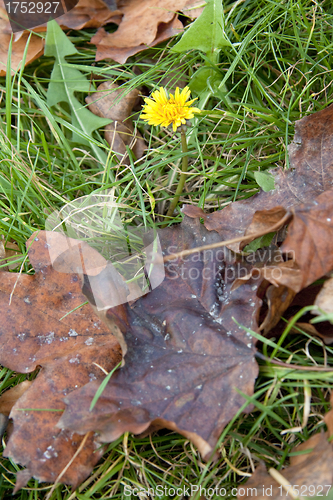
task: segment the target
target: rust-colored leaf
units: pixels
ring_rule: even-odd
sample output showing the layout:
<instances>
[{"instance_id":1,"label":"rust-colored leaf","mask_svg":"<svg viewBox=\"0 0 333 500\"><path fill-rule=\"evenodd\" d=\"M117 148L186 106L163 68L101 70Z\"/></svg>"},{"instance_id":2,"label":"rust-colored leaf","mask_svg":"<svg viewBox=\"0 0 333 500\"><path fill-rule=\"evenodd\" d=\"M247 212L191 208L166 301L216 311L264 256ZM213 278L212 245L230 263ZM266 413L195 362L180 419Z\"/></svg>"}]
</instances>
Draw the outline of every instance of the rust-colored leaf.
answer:
<instances>
[{"instance_id":1,"label":"rust-colored leaf","mask_svg":"<svg viewBox=\"0 0 333 500\"><path fill-rule=\"evenodd\" d=\"M11 388L3 393L0 398L0 413L5 414L3 415L9 416L12 408L17 401L27 390L31 385L33 383L27 380Z\"/></svg>"},{"instance_id":2,"label":"rust-colored leaf","mask_svg":"<svg viewBox=\"0 0 333 500\"><path fill-rule=\"evenodd\" d=\"M289 162L290 166L289 170L275 169L271 171L275 180L275 189L268 192L261 191L256 195L248 199L232 203L222 210L211 214L201 212L200 216L204 218L204 222L207 229L217 231L223 240L227 240L244 235L251 222L256 211L267 210L280 206L287 210L310 202L323 192L332 189L333 183L332 131L333 127L333 105L329 105L326 109L305 117L295 123L295 140L289 145ZM190 216L195 209L194 217L198 215L198 209L188 206L184 208L184 213ZM229 247L237 251L241 247L238 242Z\"/></svg>"},{"instance_id":3,"label":"rust-colored leaf","mask_svg":"<svg viewBox=\"0 0 333 500\"><path fill-rule=\"evenodd\" d=\"M147 0L143 3L136 0L120 0L117 4L118 10L123 16L122 20L118 28L114 33L110 33L103 44L116 48L124 48L135 47L141 45L149 46L153 43L157 36L158 28L161 23L168 23L173 20L177 11L183 8L186 4L188 0L178 0L176 3L175 0Z\"/></svg>"},{"instance_id":4,"label":"rust-colored leaf","mask_svg":"<svg viewBox=\"0 0 333 500\"><path fill-rule=\"evenodd\" d=\"M33 276L13 273L1 273L0 292L1 315L0 336L0 363L18 372L27 373L42 367L33 383L16 402L9 415L14 420L14 429L8 441L4 454L28 468L17 484L22 485L32 476L42 481L54 482L78 449L83 438L73 432L60 429L57 424L64 408L63 397L93 379L102 379L104 375L94 362L109 371L119 362L120 356L118 344L110 332L93 314L88 304L70 313L86 300L80 289L80 282L77 275L56 272L51 266L49 253L64 237L58 234L56 240L47 240L43 232L28 240L29 258L37 273ZM60 481L76 486L86 478L99 459L102 450L96 451L98 446L92 434Z\"/></svg>"},{"instance_id":5,"label":"rust-colored leaf","mask_svg":"<svg viewBox=\"0 0 333 500\"><path fill-rule=\"evenodd\" d=\"M331 465L333 458L333 449L332 444L327 441L327 438L324 433L313 436L300 446L295 448L294 451L302 451L309 450L309 452L299 456L288 467L278 472L285 480L278 482L272 475L267 473L265 465L261 462L255 472L246 483L238 488L238 499L251 499L265 500L269 498L273 500L278 500L282 498L292 498L291 494L292 486L303 492L303 496L311 497L320 492L324 496L328 492L329 486L332 484L333 476ZM282 484L288 484L289 481L289 493L283 488Z\"/></svg>"},{"instance_id":6,"label":"rust-colored leaf","mask_svg":"<svg viewBox=\"0 0 333 500\"><path fill-rule=\"evenodd\" d=\"M75 7L65 14L57 19L58 24L63 28L68 28L78 30L85 28L98 28L110 22L114 22L114 21L120 13L118 10L112 10L101 0L80 0Z\"/></svg>"},{"instance_id":7,"label":"rust-colored leaf","mask_svg":"<svg viewBox=\"0 0 333 500\"><path fill-rule=\"evenodd\" d=\"M5 76L7 70L8 50L12 34L6 11L4 5L3 0L0 0L0 76ZM26 32L18 39L14 39L12 44L11 65L11 74L13 74L19 69L30 32ZM44 40L36 35L32 35L29 42L26 59L26 64L28 64L43 54L44 46Z\"/></svg>"},{"instance_id":8,"label":"rust-colored leaf","mask_svg":"<svg viewBox=\"0 0 333 500\"><path fill-rule=\"evenodd\" d=\"M108 82L104 82L97 88L97 92L87 97L86 101L90 110L97 115L101 117L113 120L111 124L106 126L104 130L105 138L117 156L121 163L126 163L126 156L128 156L126 145L132 150L137 159L141 158L144 154L146 147L144 140L139 132L134 133L134 129L132 121L130 117L134 106L139 96L139 90L133 89L125 95L123 89L114 83Z\"/></svg>"},{"instance_id":9,"label":"rust-colored leaf","mask_svg":"<svg viewBox=\"0 0 333 500\"><path fill-rule=\"evenodd\" d=\"M320 194L317 198L299 206L295 209L293 219L288 228L288 235L282 246L281 250L286 254L291 255L302 273L302 279L297 288L290 285L297 293L301 289L306 287L333 269L333 256L329 242L333 240L333 189Z\"/></svg>"},{"instance_id":10,"label":"rust-colored leaf","mask_svg":"<svg viewBox=\"0 0 333 500\"><path fill-rule=\"evenodd\" d=\"M98 61L105 59L111 59L121 64L124 64L128 58L150 47L157 45L170 38L179 34L183 31L183 25L175 14L169 22L161 22L156 28L156 35L153 41L149 43L144 42L133 46L129 45L119 46L113 46L113 39L109 37L111 34L106 32L103 28L100 28L94 37L90 41L96 45L97 50L95 59ZM144 18L139 21L144 23Z\"/></svg>"}]
</instances>

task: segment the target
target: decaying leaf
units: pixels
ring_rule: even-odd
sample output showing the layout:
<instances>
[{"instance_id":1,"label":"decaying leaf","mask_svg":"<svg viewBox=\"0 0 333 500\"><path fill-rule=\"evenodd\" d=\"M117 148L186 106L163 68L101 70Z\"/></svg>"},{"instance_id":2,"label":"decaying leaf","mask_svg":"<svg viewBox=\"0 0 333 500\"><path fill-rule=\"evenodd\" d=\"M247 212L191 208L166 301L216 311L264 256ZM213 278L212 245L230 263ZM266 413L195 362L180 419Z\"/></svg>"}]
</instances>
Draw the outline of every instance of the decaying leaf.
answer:
<instances>
[{"instance_id":1,"label":"decaying leaf","mask_svg":"<svg viewBox=\"0 0 333 500\"><path fill-rule=\"evenodd\" d=\"M78 275L57 273L50 265L50 241L46 241L44 232L27 242L30 261L35 268L36 274L32 276L12 273L1 273L0 298L2 317L0 329L0 363L18 372L29 373L39 366L41 369L33 383L15 404L10 414L14 422L14 429L8 441L4 455L27 467L23 477L17 481L21 487L32 475L41 481L53 482L72 458L82 442L82 437L70 431L62 430L56 426L65 407L63 400L65 396L93 379L103 379L104 375L94 362L110 371L119 361L120 356L118 344L112 335L93 314L89 306L85 305L75 311L70 312L85 302L85 298L81 293ZM89 474L103 452L96 443L94 437L90 435L80 453L61 479L64 482L75 486L81 483ZM61 243L61 235L57 235L57 244Z\"/></svg>"},{"instance_id":2,"label":"decaying leaf","mask_svg":"<svg viewBox=\"0 0 333 500\"><path fill-rule=\"evenodd\" d=\"M175 14L170 21L161 23L155 26L156 30L156 35L153 41L149 43L141 43L137 45L131 46L126 45L122 46L113 46L113 38L109 39L112 34L106 32L104 28L100 28L94 37L92 37L91 42L96 45L97 50L95 60L98 61L105 59L111 59L121 64L124 64L128 58L142 51L159 44L168 39L179 34L183 31L183 25ZM140 23L144 23L144 19L140 19Z\"/></svg>"},{"instance_id":3,"label":"decaying leaf","mask_svg":"<svg viewBox=\"0 0 333 500\"><path fill-rule=\"evenodd\" d=\"M297 288L290 285L297 293L301 289L306 287L333 269L333 257L331 249L328 243L332 241L333 235L333 190L328 190L310 201L297 207L294 211L293 219L288 229L288 235L282 246L281 250L286 254L291 254L302 274L302 279Z\"/></svg>"},{"instance_id":4,"label":"decaying leaf","mask_svg":"<svg viewBox=\"0 0 333 500\"><path fill-rule=\"evenodd\" d=\"M5 414L3 415L9 416L12 408L17 401L27 390L31 386L32 382L27 380L26 380L6 391L1 395L0 400L0 413Z\"/></svg>"},{"instance_id":5,"label":"decaying leaf","mask_svg":"<svg viewBox=\"0 0 333 500\"><path fill-rule=\"evenodd\" d=\"M75 7L65 14L56 19L58 23L62 28L66 28L80 30L84 28L98 28L110 22L115 22L120 13L119 11L107 5L101 0L80 0Z\"/></svg>"},{"instance_id":6,"label":"decaying leaf","mask_svg":"<svg viewBox=\"0 0 333 500\"><path fill-rule=\"evenodd\" d=\"M302 204L310 203L323 192L333 188L333 158L331 153L332 149L333 105L331 105L321 111L305 117L295 123L295 140L288 146L290 167L288 170L276 169L271 171L275 181L275 189L268 192L263 191L248 199L232 203L221 211L210 214L200 213L200 217L204 218L204 222L207 229L217 231L223 240L227 240L243 235L249 226L256 211L267 210L280 206L287 210ZM238 242L229 247L238 252L240 246ZM189 205L184 212L191 217L192 209ZM198 216L198 211L196 207L194 216Z\"/></svg>"},{"instance_id":7,"label":"decaying leaf","mask_svg":"<svg viewBox=\"0 0 333 500\"><path fill-rule=\"evenodd\" d=\"M329 314L333 313L333 278L329 278L324 284L323 287L317 296L314 303L317 306L324 312L328 314ZM314 310L314 314L318 314L318 311Z\"/></svg>"},{"instance_id":8,"label":"decaying leaf","mask_svg":"<svg viewBox=\"0 0 333 500\"><path fill-rule=\"evenodd\" d=\"M122 305L122 314L112 309L106 310L106 320L111 318L116 321L124 336L127 346L124 366L114 374L93 410L89 411L90 404L98 386L93 382L65 399L68 408L58 425L84 433L92 429L98 432L101 442L113 441L127 430L137 434L149 430L150 426L166 427L176 430L191 439L207 459L211 454L222 429L245 401L236 388L247 394L252 394L254 380L257 374L257 366L254 359L254 348L251 336L235 323L233 317L250 328L256 329L256 315L262 301L256 296L257 285L253 280L234 291L230 290L234 277L238 270L236 260L229 251L219 249L202 255L197 254L191 259L169 262L166 268L166 277L161 285L131 305ZM167 254L177 249L196 247L203 239L211 243L220 239L216 232L208 232L198 220L185 219L180 226L163 230L160 235L162 247ZM95 280L103 282L103 271Z\"/></svg>"},{"instance_id":9,"label":"decaying leaf","mask_svg":"<svg viewBox=\"0 0 333 500\"><path fill-rule=\"evenodd\" d=\"M42 55L44 48L44 40L37 35L32 34L30 38L30 33L26 31L17 41L13 40L12 46L11 63L11 73L14 74L21 66L24 51L29 38L29 44L26 59L26 65ZM4 5L3 0L0 0L0 76L5 76L7 70L8 50L10 43L12 33Z\"/></svg>"},{"instance_id":10,"label":"decaying leaf","mask_svg":"<svg viewBox=\"0 0 333 500\"><path fill-rule=\"evenodd\" d=\"M5 454L28 469L18 480L19 487L32 475L42 481L55 481L82 443L82 450L60 480L76 486L87 476L102 452L98 444L113 441L126 431L139 434L163 427L178 431L195 443L205 459L211 456L223 428L246 401L242 394L251 395L258 370L253 339L247 329L257 331L262 298L267 300L269 312L261 327L265 333L276 324L281 314L293 300L295 293L333 270L333 262L327 242L332 240L332 175L324 163L316 181L311 181L314 169L318 169L319 157L312 142L313 136L324 138L329 145L331 136L326 126L333 121L333 107L329 108L312 116L314 134L308 131L309 117L299 122L295 140L302 143L299 149L291 148L291 159L297 170L275 173L276 191L258 194L252 202L235 202L235 211L228 209L207 216L198 207L184 208L185 217L180 225L161 230L159 235L164 257L172 255L173 260L165 260L165 279L159 286L136 300L125 294L116 307L110 308L110 280L105 259L84 243L71 240L69 245L87 249L88 259L82 280L84 293L103 322L110 327L111 332L94 317L88 306L76 309L84 301L77 272L78 262L77 254L63 251L67 240L62 234L41 232L29 241L29 258L36 272L34 276L9 273L1 273L0 300L3 320L0 326L0 363L16 371L27 373L41 367L33 383L16 402L10 413L15 428L9 438ZM314 448L302 461L295 462L281 472L290 484L316 485L331 484L332 474L327 466L332 460L332 446L324 435L310 441ZM208 248L199 252L195 249L202 246L219 244L234 224L233 236L239 234L242 241L246 232L268 230L282 219L289 224L287 237L281 247L279 240L250 254L236 253L225 247ZM260 466L246 485L261 488L256 497L265 499L265 488L272 487L272 498L282 498L280 485ZM120 360L119 346L111 333L115 334L123 349L123 366L114 373L91 412L91 404L103 377L95 362L109 372ZM112 120L126 119L131 112L113 107L118 114ZM57 272L51 265L50 254L57 255ZM333 162L324 145L320 155ZM195 252L186 256L173 256L183 250ZM318 460L320 472L313 470L313 460ZM242 217L238 225L234 221L236 212ZM99 303L106 307L96 308L96 289ZM244 207L249 207L250 217L246 219ZM61 273L62 258L67 271ZM259 198L261 212L256 212ZM283 176L287 186L280 184Z\"/></svg>"},{"instance_id":11,"label":"decaying leaf","mask_svg":"<svg viewBox=\"0 0 333 500\"><path fill-rule=\"evenodd\" d=\"M180 33L183 29L183 25L177 15L177 11L183 10L191 18L197 17L200 13L196 3L191 0L147 0L142 3L135 0L123 0L104 2L100 0L79 0L76 6L68 12L55 20L64 29L100 28L99 32L92 38L91 42L97 45L96 61L107 58L112 59L121 63L125 63L128 57L148 48L156 45ZM3 1L0 0L0 76L4 76L6 72L8 49L11 35L11 31ZM26 44L30 34L29 30L17 34L13 43L11 65L13 73L17 70L21 62ZM32 33L25 64L28 64L43 54L44 46L44 39ZM120 25L116 33L109 34L101 27L109 23ZM36 27L32 30L36 33L46 31L47 25L36 19Z\"/></svg>"},{"instance_id":12,"label":"decaying leaf","mask_svg":"<svg viewBox=\"0 0 333 500\"><path fill-rule=\"evenodd\" d=\"M296 461L288 467L281 470L279 475L268 474L265 465L262 463L258 466L255 472L246 483L238 488L238 499L254 499L265 500L269 498L273 500L277 500L283 498L292 498L291 494L293 485L304 496L310 497L320 493L325 496L328 491L333 479L333 475L331 465L333 458L333 449L332 444L327 441L327 438L324 433L312 437L309 441L294 449L294 451L304 451L313 448L311 452L298 456ZM279 483L273 476L281 479ZM286 484L286 489L281 485ZM297 493L294 491L294 499Z\"/></svg>"},{"instance_id":13,"label":"decaying leaf","mask_svg":"<svg viewBox=\"0 0 333 500\"><path fill-rule=\"evenodd\" d=\"M331 465L333 458L333 443L327 440L333 433L333 411L332 409L326 414L324 419L328 429L326 433L319 433L312 436L306 441L295 447L292 451L297 454L291 456L290 461L290 465L278 472L270 469L268 474L264 462L261 462L251 477L245 484L238 488L238 499L251 499L256 498L262 500L269 498L276 500L284 498L321 497L327 496L332 485L333 475ZM333 397L331 394L331 406L333 402Z\"/></svg>"},{"instance_id":14,"label":"decaying leaf","mask_svg":"<svg viewBox=\"0 0 333 500\"><path fill-rule=\"evenodd\" d=\"M111 82L104 82L97 88L97 92L87 97L86 101L90 110L98 116L112 120L111 124L105 126L104 131L105 138L117 156L121 163L126 163L126 158L127 154L126 145L132 150L137 160L143 156L146 145L141 135L137 130L135 134L132 121L130 117L134 106L139 96L139 90L133 89L125 95L123 89L116 84Z\"/></svg>"}]
</instances>

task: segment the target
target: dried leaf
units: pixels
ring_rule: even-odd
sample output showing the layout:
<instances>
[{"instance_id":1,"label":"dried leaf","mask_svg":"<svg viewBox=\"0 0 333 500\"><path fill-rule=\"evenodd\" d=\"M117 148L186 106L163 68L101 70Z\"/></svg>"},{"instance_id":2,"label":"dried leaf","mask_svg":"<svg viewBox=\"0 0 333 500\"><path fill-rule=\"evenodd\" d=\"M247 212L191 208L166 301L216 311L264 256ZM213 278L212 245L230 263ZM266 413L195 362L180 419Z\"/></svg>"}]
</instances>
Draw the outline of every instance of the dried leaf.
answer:
<instances>
[{"instance_id":1,"label":"dried leaf","mask_svg":"<svg viewBox=\"0 0 333 500\"><path fill-rule=\"evenodd\" d=\"M182 9L186 4L188 0L178 0L176 3L175 0L148 0L143 3L136 0L120 0L118 3L118 10L122 13L123 17L118 29L114 33L110 33L103 44L115 48L124 48L135 47L141 45L149 46L155 41L158 31L158 27L161 23L168 24L174 19L176 11Z\"/></svg>"},{"instance_id":2,"label":"dried leaf","mask_svg":"<svg viewBox=\"0 0 333 500\"><path fill-rule=\"evenodd\" d=\"M0 76L5 76L7 69L8 51L12 32L8 21L8 17L4 7L4 2L0 0ZM25 32L20 38L12 43L11 66L11 74L14 74L20 67L27 42L30 34L29 32ZM26 65L42 55L44 48L44 40L36 35L32 35L29 41L29 45L26 58Z\"/></svg>"},{"instance_id":3,"label":"dried leaf","mask_svg":"<svg viewBox=\"0 0 333 500\"><path fill-rule=\"evenodd\" d=\"M286 468L281 470L280 473L291 486L289 494L283 488L272 476L267 473L264 464L260 463L255 472L246 483L238 488L237 499L250 499L265 500L269 498L273 500L279 500L282 498L291 498L291 489L293 485L305 496L314 496L317 492L325 496L329 487L324 485L332 485L333 476L331 466L333 458L333 451L332 444L328 442L325 434L320 434L315 437L310 438L309 442L304 443L295 449L295 451L303 451L308 450L310 446L313 450L295 460L293 464Z\"/></svg>"},{"instance_id":4,"label":"dried leaf","mask_svg":"<svg viewBox=\"0 0 333 500\"><path fill-rule=\"evenodd\" d=\"M27 471L23 479L33 476L41 481L54 481L76 452L82 441L82 436L56 427L64 407L63 397L95 378L100 380L105 377L95 363L110 371L119 361L120 356L118 344L110 332L104 328L98 319L94 316L87 304L65 316L86 301L80 290L79 276L72 274L59 273L50 266L50 251L58 251L52 245L64 244L64 237L58 234L55 240L46 239L45 233L39 233L37 237L33 237L27 242L30 260L36 271L34 276L11 273L1 273L0 300L2 315L0 330L0 363L16 371L26 373L33 371L38 365L42 368L31 386L14 405L10 415L14 422L14 429L8 441L4 455L27 467ZM103 450L96 451L98 447L94 437L90 436L81 452L60 481L77 486L86 478L98 460Z\"/></svg>"},{"instance_id":5,"label":"dried leaf","mask_svg":"<svg viewBox=\"0 0 333 500\"><path fill-rule=\"evenodd\" d=\"M110 22L114 22L114 17L116 20L120 13L118 10L114 9L111 10L109 5L107 5L101 0L79 0L76 6L64 15L56 19L57 23L63 28L68 28L78 30L85 28L98 28Z\"/></svg>"},{"instance_id":6,"label":"dried leaf","mask_svg":"<svg viewBox=\"0 0 333 500\"><path fill-rule=\"evenodd\" d=\"M126 163L125 157L128 155L126 146L130 147L137 159L141 158L144 154L146 147L144 140L139 132L134 133L134 129L132 121L130 117L134 106L139 96L139 90L133 89L125 95L124 90L115 83L108 82L104 82L97 88L97 92L85 98L90 110L99 117L111 119L112 123L105 126L104 131L105 138L117 156L121 163Z\"/></svg>"},{"instance_id":7,"label":"dried leaf","mask_svg":"<svg viewBox=\"0 0 333 500\"><path fill-rule=\"evenodd\" d=\"M326 313L329 314L333 313L333 278L329 278L324 284L321 290L317 296L314 303L317 306ZM313 313L315 314L319 314L318 311L314 310Z\"/></svg>"},{"instance_id":8,"label":"dried leaf","mask_svg":"<svg viewBox=\"0 0 333 500\"><path fill-rule=\"evenodd\" d=\"M95 60L98 61L105 59L111 59L121 64L125 64L128 58L138 53L156 45L172 37L177 35L183 31L183 25L176 15L168 22L162 22L158 25L155 39L150 44L146 43L142 43L138 45L120 47L112 45L114 40L109 38L111 34L106 32L103 28L99 29L95 36L91 38L91 43L95 44L97 49Z\"/></svg>"},{"instance_id":9,"label":"dried leaf","mask_svg":"<svg viewBox=\"0 0 333 500\"><path fill-rule=\"evenodd\" d=\"M154 426L171 428L183 434L196 444L205 458L209 457L224 426L245 401L235 388L252 395L254 380L257 374L253 344L249 335L233 321L233 316L248 327L255 329L257 312L262 301L256 296L257 284L251 280L235 291L230 290L234 278L227 279L238 272L236 260L229 251L219 249L203 254L195 254L185 261L169 262L166 268L166 278L161 285L131 305L122 305L122 315L112 309L107 310L105 320L113 319L122 331L127 345L124 366L114 374L93 410L89 411L91 401L99 385L93 382L65 398L67 409L59 425L83 434L91 430L98 431L101 442L112 441L126 431L138 434ZM213 232L208 232L197 220L185 219L180 226L163 230L160 235L162 247L167 254L177 249L196 247L204 239L209 243L219 240L219 236ZM103 282L103 271L95 280ZM89 299L92 295L85 291Z\"/></svg>"},{"instance_id":10,"label":"dried leaf","mask_svg":"<svg viewBox=\"0 0 333 500\"><path fill-rule=\"evenodd\" d=\"M277 286L272 285L267 288L266 293L266 297L268 308L268 312L263 322L260 326L260 330L262 330L265 336L274 326L276 326L281 318L283 314L291 304L295 296L295 292L294 292L289 288L285 286Z\"/></svg>"},{"instance_id":11,"label":"dried leaf","mask_svg":"<svg viewBox=\"0 0 333 500\"><path fill-rule=\"evenodd\" d=\"M0 398L0 413L5 414L3 415L9 416L11 410L14 405L19 398L25 393L27 389L31 386L32 382L27 380L11 388L3 393Z\"/></svg>"},{"instance_id":12,"label":"dried leaf","mask_svg":"<svg viewBox=\"0 0 333 500\"><path fill-rule=\"evenodd\" d=\"M297 293L333 269L333 255L329 243L333 238L333 190L323 193L313 200L297 207L294 211L294 215L288 229L288 235L281 248L282 252L286 254L291 255L301 273L301 281L297 284L291 282L286 284Z\"/></svg>"},{"instance_id":13,"label":"dried leaf","mask_svg":"<svg viewBox=\"0 0 333 500\"><path fill-rule=\"evenodd\" d=\"M217 231L223 240L227 240L243 235L250 224L256 211L264 208L268 210L280 206L287 210L312 201L323 192L333 188L333 157L332 153L333 127L333 104L325 109L303 118L295 123L295 140L288 146L290 170L275 169L271 171L275 181L275 189L268 192L263 191L248 199L232 203L222 210L211 214L201 213L200 217L204 217L204 222L207 229ZM184 210L185 214L192 216L192 210L188 205ZM240 246L238 242L229 247L238 252Z\"/></svg>"}]
</instances>

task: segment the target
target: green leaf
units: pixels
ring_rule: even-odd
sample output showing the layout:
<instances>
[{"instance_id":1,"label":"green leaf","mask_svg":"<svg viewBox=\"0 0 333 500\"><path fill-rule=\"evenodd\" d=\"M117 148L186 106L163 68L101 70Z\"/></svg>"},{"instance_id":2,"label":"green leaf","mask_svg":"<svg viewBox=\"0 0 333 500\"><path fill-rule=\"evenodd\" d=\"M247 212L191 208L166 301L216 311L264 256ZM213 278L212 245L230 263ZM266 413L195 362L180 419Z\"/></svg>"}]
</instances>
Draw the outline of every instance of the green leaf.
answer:
<instances>
[{"instance_id":1,"label":"green leaf","mask_svg":"<svg viewBox=\"0 0 333 500\"><path fill-rule=\"evenodd\" d=\"M99 160L104 163L107 159L105 152L88 139L92 137L93 131L109 124L111 120L99 117L94 114L75 97L75 92L82 92L86 93L96 90L91 88L91 84L80 71L68 64L65 59L67 56L78 54L77 50L59 26L56 21L53 20L47 23L47 30L45 51L45 55L54 57L55 61L47 93L47 102L50 107L62 102L69 104L72 117L72 124L80 133L72 132L72 140L83 145L89 145L94 151Z\"/></svg>"},{"instance_id":2,"label":"green leaf","mask_svg":"<svg viewBox=\"0 0 333 500\"><path fill-rule=\"evenodd\" d=\"M97 402L99 398L103 392L109 381L114 372L121 366L121 362L119 362L107 375L102 382L99 387L95 394L90 406L89 411L92 411Z\"/></svg>"},{"instance_id":3,"label":"green leaf","mask_svg":"<svg viewBox=\"0 0 333 500\"><path fill-rule=\"evenodd\" d=\"M270 245L274 236L277 233L273 232L272 232L257 238L251 242L245 247L244 248L244 252L256 252L258 249L266 247Z\"/></svg>"},{"instance_id":4,"label":"green leaf","mask_svg":"<svg viewBox=\"0 0 333 500\"><path fill-rule=\"evenodd\" d=\"M272 174L268 172L254 172L254 176L257 183L263 190L263 191L267 192L273 190L275 186L275 182L274 178Z\"/></svg>"},{"instance_id":5,"label":"green leaf","mask_svg":"<svg viewBox=\"0 0 333 500\"><path fill-rule=\"evenodd\" d=\"M211 67L207 66L202 66L204 67L198 69L191 78L188 86L192 92L194 92L199 95L208 88L211 91L213 95L220 97L219 92L220 92L218 86L222 79L221 74L215 70Z\"/></svg>"},{"instance_id":6,"label":"green leaf","mask_svg":"<svg viewBox=\"0 0 333 500\"><path fill-rule=\"evenodd\" d=\"M193 49L200 50L206 53L212 52L225 46L229 46L231 45L224 33L224 18L222 0L207 0L207 4L202 13L190 26L186 31L179 42L172 48L173 51L180 52L184 52Z\"/></svg>"}]
</instances>

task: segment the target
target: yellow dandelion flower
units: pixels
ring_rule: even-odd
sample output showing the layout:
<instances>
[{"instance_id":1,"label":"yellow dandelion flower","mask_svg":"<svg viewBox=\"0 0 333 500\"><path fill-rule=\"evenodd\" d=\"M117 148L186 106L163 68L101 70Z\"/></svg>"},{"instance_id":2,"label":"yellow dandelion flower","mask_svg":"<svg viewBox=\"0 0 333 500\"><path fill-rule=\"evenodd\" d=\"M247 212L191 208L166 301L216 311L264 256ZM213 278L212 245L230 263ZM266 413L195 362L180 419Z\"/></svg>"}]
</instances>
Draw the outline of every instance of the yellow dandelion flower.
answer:
<instances>
[{"instance_id":1,"label":"yellow dandelion flower","mask_svg":"<svg viewBox=\"0 0 333 500\"><path fill-rule=\"evenodd\" d=\"M199 113L200 109L191 106L196 99L188 100L190 96L190 91L188 87L185 87L182 91L177 87L174 95L172 94L168 95L166 91L162 86L160 89L153 92L150 98L145 98L144 100L146 104L143 107L141 118L146 121L151 125L159 125L166 127L172 124L174 131L188 120L193 118L195 113Z\"/></svg>"}]
</instances>

